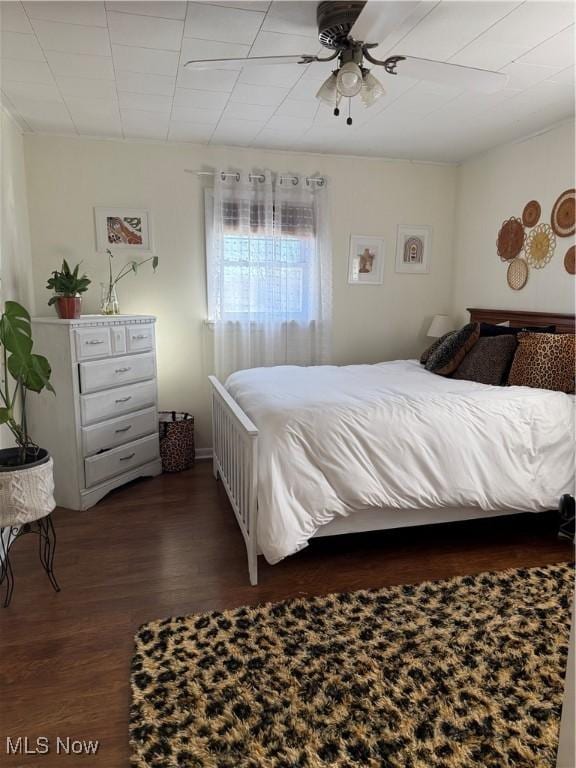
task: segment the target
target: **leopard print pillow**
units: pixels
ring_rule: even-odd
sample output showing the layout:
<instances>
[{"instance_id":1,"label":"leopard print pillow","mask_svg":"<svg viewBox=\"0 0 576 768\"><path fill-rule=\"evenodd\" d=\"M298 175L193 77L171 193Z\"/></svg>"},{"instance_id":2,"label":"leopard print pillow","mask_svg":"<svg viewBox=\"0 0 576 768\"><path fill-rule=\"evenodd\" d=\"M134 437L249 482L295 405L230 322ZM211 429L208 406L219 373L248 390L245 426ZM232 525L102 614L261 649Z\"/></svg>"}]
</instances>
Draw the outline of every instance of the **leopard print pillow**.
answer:
<instances>
[{"instance_id":1,"label":"leopard print pillow","mask_svg":"<svg viewBox=\"0 0 576 768\"><path fill-rule=\"evenodd\" d=\"M448 376L456 370L466 355L472 348L478 340L480 332L480 325L477 323L469 323L459 330L452 333L431 353L425 365L425 369L441 376Z\"/></svg>"},{"instance_id":2,"label":"leopard print pillow","mask_svg":"<svg viewBox=\"0 0 576 768\"><path fill-rule=\"evenodd\" d=\"M480 337L472 349L465 357L454 373L452 378L467 380L496 386L501 385L505 380L513 359L517 345L516 335L510 334L490 337Z\"/></svg>"},{"instance_id":3,"label":"leopard print pillow","mask_svg":"<svg viewBox=\"0 0 576 768\"><path fill-rule=\"evenodd\" d=\"M420 363L424 366L427 362L432 353L434 353L444 341L457 331L452 330L448 332L435 340L430 346L425 349L420 358Z\"/></svg>"},{"instance_id":4,"label":"leopard print pillow","mask_svg":"<svg viewBox=\"0 0 576 768\"><path fill-rule=\"evenodd\" d=\"M518 347L513 361L508 380L508 385L526 386L570 393L575 393L575 336L571 334L554 334L522 332L517 335Z\"/></svg>"}]
</instances>

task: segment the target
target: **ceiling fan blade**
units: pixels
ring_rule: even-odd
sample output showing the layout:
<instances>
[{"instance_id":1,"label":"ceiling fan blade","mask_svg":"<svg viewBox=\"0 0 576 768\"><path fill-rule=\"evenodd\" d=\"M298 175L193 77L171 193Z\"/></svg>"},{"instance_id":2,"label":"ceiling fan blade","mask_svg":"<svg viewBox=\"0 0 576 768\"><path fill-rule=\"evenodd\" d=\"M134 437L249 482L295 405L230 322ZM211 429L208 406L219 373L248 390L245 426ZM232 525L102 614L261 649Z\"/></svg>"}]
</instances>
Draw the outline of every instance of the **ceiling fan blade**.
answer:
<instances>
[{"instance_id":1,"label":"ceiling fan blade","mask_svg":"<svg viewBox=\"0 0 576 768\"><path fill-rule=\"evenodd\" d=\"M244 67L265 66L279 64L307 64L312 62L318 60L316 56L308 55L292 55L264 57L237 58L197 60L192 60L185 63L183 67L194 70L225 69L237 69Z\"/></svg>"},{"instance_id":2,"label":"ceiling fan blade","mask_svg":"<svg viewBox=\"0 0 576 768\"><path fill-rule=\"evenodd\" d=\"M425 80L439 83L445 85L474 90L485 93L493 93L505 87L508 81L508 77L505 73L491 71L408 56L404 57L399 56L396 66L396 74L419 80Z\"/></svg>"},{"instance_id":3,"label":"ceiling fan blade","mask_svg":"<svg viewBox=\"0 0 576 768\"><path fill-rule=\"evenodd\" d=\"M354 40L379 44L407 18L415 9L420 4L419 0L388 0L384 2L380 0L368 0L355 22L349 34Z\"/></svg>"}]
</instances>

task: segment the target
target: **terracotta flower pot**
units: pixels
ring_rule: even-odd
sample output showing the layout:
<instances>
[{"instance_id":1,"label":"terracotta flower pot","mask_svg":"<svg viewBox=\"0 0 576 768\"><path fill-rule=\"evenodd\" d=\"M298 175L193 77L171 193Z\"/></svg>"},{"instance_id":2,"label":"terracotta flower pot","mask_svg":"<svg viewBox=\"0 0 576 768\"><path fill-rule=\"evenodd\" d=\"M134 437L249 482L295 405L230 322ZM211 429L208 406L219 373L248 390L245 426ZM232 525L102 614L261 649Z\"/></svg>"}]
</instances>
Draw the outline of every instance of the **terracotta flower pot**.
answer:
<instances>
[{"instance_id":1,"label":"terracotta flower pot","mask_svg":"<svg viewBox=\"0 0 576 768\"><path fill-rule=\"evenodd\" d=\"M56 300L56 308L59 319L76 319L80 318L82 300L80 296L72 297L58 296Z\"/></svg>"}]
</instances>

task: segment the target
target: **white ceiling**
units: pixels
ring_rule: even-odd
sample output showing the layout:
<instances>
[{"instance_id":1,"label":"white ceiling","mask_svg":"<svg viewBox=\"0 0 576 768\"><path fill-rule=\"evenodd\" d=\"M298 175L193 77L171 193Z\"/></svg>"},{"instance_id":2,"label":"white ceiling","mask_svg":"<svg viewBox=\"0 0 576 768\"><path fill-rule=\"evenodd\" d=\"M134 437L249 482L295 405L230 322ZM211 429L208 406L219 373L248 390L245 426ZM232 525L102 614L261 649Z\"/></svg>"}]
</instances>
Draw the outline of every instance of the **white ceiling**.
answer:
<instances>
[{"instance_id":1,"label":"white ceiling","mask_svg":"<svg viewBox=\"0 0 576 768\"><path fill-rule=\"evenodd\" d=\"M574 37L575 5L572 1L522 0L423 0L409 19L373 52L378 57L397 53L504 71L511 77L505 90L488 96L386 74L383 69L374 68L388 92L375 106L366 110L358 99L352 101L353 127L332 116L331 109L316 102L315 93L332 68L327 64L273 66L235 71L192 72L182 68L188 58L236 57L325 52L318 44L315 16L316 2L263 1L173 2L0 2L2 100L29 132L233 145L443 161L455 161L561 121L574 114Z\"/></svg>"}]
</instances>

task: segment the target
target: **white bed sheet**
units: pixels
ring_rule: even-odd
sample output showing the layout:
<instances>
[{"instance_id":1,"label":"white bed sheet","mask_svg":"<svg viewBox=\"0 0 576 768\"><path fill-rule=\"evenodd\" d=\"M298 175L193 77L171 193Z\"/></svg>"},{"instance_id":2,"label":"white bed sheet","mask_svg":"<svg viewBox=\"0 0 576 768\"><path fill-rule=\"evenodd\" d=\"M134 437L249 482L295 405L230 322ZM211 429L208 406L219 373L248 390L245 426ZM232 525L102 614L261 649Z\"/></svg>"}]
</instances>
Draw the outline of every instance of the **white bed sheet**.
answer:
<instances>
[{"instance_id":1,"label":"white bed sheet","mask_svg":"<svg viewBox=\"0 0 576 768\"><path fill-rule=\"evenodd\" d=\"M542 511L556 507L562 493L573 492L574 468L574 396L524 387L497 387L441 377L426 371L416 360L367 365L302 367L284 366L239 371L228 378L226 388L259 429L258 544L271 565L305 547L318 528L340 515L350 515L356 510L379 507L412 509L477 506L484 510Z\"/></svg>"}]
</instances>

